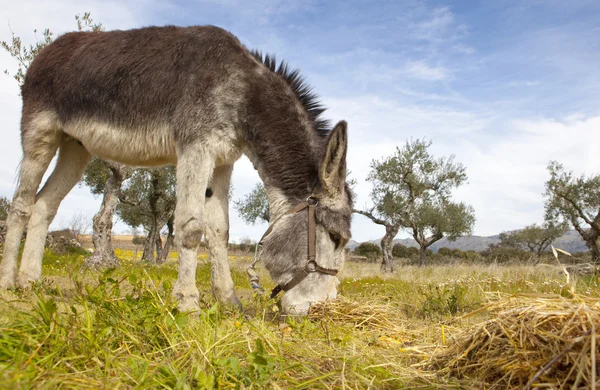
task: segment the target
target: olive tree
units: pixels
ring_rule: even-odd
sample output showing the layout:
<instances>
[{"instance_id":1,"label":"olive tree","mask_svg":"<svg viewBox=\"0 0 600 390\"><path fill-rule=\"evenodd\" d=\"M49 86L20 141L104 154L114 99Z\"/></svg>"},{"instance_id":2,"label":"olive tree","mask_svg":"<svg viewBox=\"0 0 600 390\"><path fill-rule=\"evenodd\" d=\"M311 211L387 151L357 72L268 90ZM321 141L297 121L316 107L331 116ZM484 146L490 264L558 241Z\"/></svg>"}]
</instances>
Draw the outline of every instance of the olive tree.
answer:
<instances>
[{"instance_id":1,"label":"olive tree","mask_svg":"<svg viewBox=\"0 0 600 390\"><path fill-rule=\"evenodd\" d=\"M565 221L571 224L580 235L590 250L594 261L600 262L600 175L588 176L576 176L570 171L566 171L562 164L552 160L547 167L550 177L545 184L546 190L545 195L546 199L545 203L546 221Z\"/></svg>"},{"instance_id":2,"label":"olive tree","mask_svg":"<svg viewBox=\"0 0 600 390\"><path fill-rule=\"evenodd\" d=\"M451 202L451 191L466 182L467 178L463 164L454 162L454 156L447 158L435 158L429 151L431 141L415 140L409 141L401 148L397 148L394 154L382 160L372 160L370 173L367 179L374 186L370 195L374 205L368 210L355 210L356 213L366 216L376 223L384 226L386 231L381 241L383 256L381 268L385 272L394 272L392 241L401 229L407 229L420 247L419 265L424 265L426 251L428 247L445 236L453 240L464 234L470 234L475 221L473 208L461 202Z\"/></svg>"},{"instance_id":3,"label":"olive tree","mask_svg":"<svg viewBox=\"0 0 600 390\"><path fill-rule=\"evenodd\" d=\"M134 228L142 225L148 234L144 244L143 261L160 264L167 260L168 253L174 237L174 215L176 200L176 180L175 169L172 165L167 167L148 169L139 169L133 172L130 178L124 183L120 198L120 202L117 207L117 213L124 222ZM168 232L166 241L163 247L160 233L166 224ZM154 254L155 248L157 253L156 258Z\"/></svg>"},{"instance_id":4,"label":"olive tree","mask_svg":"<svg viewBox=\"0 0 600 390\"><path fill-rule=\"evenodd\" d=\"M255 224L259 222L269 222L269 207L266 189L262 183L257 183L250 193L246 194L243 199L238 200L234 202L234 206L243 220L249 224Z\"/></svg>"},{"instance_id":5,"label":"olive tree","mask_svg":"<svg viewBox=\"0 0 600 390\"><path fill-rule=\"evenodd\" d=\"M9 210L10 208L11 202L9 198L2 196L0 198L0 221L4 221L7 219Z\"/></svg>"},{"instance_id":6,"label":"olive tree","mask_svg":"<svg viewBox=\"0 0 600 390\"><path fill-rule=\"evenodd\" d=\"M554 241L560 237L567 231L568 227L567 223L559 223L547 222L542 225L532 224L520 230L509 232L504 232L499 235L500 246L525 250L529 250L533 256L536 264L539 262L541 255Z\"/></svg>"},{"instance_id":7,"label":"olive tree","mask_svg":"<svg viewBox=\"0 0 600 390\"><path fill-rule=\"evenodd\" d=\"M102 195L102 202L99 211L93 216L93 223L92 240L94 247L94 254L87 259L85 265L90 268L102 268L118 266L119 263L114 251L112 243L112 235L113 219L121 194L121 187L123 182L131 172L131 170L120 164L105 161L98 158L93 158L86 169L82 178L82 183L88 187L95 196Z\"/></svg>"}]
</instances>

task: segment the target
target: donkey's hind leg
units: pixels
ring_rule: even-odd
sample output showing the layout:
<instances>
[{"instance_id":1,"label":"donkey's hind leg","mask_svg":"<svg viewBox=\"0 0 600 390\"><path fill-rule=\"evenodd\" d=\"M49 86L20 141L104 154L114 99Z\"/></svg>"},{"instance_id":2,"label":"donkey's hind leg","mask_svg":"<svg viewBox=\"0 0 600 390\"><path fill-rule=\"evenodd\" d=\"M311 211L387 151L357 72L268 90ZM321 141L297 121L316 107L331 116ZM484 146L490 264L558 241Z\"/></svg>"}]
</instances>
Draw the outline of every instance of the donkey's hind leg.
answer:
<instances>
[{"instance_id":1,"label":"donkey's hind leg","mask_svg":"<svg viewBox=\"0 0 600 390\"><path fill-rule=\"evenodd\" d=\"M40 279L42 272L42 262L45 240L49 226L53 219L61 202L79 180L90 159L90 155L84 147L70 137L65 137L61 141L57 163L51 175L36 197L33 213L29 221L27 238L22 258L18 280L20 286L25 287L32 281L36 281Z\"/></svg>"},{"instance_id":2,"label":"donkey's hind leg","mask_svg":"<svg viewBox=\"0 0 600 390\"><path fill-rule=\"evenodd\" d=\"M207 240L210 259L212 264L211 277L213 296L222 303L233 305L241 309L241 304L235 293L228 260L227 251L229 236L228 202L230 182L233 165L216 167L213 175L212 180L207 191L207 196L205 204L205 236Z\"/></svg>"},{"instance_id":3,"label":"donkey's hind leg","mask_svg":"<svg viewBox=\"0 0 600 390\"><path fill-rule=\"evenodd\" d=\"M41 113L28 121L24 119L22 125L22 136L23 156L20 166L18 185L14 195L6 223L7 231L5 238L3 259L0 265L0 288L9 288L14 286L17 274L17 258L20 244L24 229L33 209L36 193L44 174L56 152L61 138L61 133L56 122L52 116Z\"/></svg>"}]
</instances>

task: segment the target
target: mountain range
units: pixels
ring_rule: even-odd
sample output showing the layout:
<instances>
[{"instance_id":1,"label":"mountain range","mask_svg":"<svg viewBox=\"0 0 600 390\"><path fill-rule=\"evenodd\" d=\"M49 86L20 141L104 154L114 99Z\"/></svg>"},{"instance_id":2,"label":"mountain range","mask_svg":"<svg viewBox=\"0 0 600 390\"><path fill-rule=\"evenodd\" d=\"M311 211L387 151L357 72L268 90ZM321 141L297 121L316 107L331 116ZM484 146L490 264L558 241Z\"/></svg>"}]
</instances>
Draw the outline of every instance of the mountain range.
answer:
<instances>
[{"instance_id":1,"label":"mountain range","mask_svg":"<svg viewBox=\"0 0 600 390\"><path fill-rule=\"evenodd\" d=\"M437 252L439 248L459 249L463 251L472 250L480 252L488 248L492 244L496 244L500 242L499 235L491 236L467 236L461 237L454 241L443 238L435 243L430 248L433 252ZM587 251L588 249L581 237L575 230L569 230L552 244L556 247L572 253ZM418 247L418 244L410 237L405 239L396 239L392 241L394 245L399 243L409 247ZM361 243L351 240L346 247L353 250ZM380 240L371 240L370 242L380 245Z\"/></svg>"}]
</instances>

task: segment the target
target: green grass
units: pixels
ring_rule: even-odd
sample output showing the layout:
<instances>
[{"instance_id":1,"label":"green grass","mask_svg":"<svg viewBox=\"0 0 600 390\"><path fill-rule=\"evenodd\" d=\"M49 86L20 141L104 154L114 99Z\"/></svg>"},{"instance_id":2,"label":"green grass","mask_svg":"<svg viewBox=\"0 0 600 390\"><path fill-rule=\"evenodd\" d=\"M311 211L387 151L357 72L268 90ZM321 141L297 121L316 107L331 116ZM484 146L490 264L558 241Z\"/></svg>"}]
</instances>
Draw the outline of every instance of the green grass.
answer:
<instances>
[{"instance_id":1,"label":"green grass","mask_svg":"<svg viewBox=\"0 0 600 390\"><path fill-rule=\"evenodd\" d=\"M102 273L80 272L83 257L79 252L60 256L46 251L44 261L44 281L27 291L0 291L0 388L179 388L399 388L461 388L478 385L475 381L443 377L424 370L423 363L449 339L473 322L482 320L486 314L460 318L464 315L508 294L556 294L567 296L573 293L562 274L526 267L449 266L420 268L412 267L399 268L393 276L380 276L375 265L348 263L341 277L340 294L355 307L342 317L327 309L311 318L283 319L278 316L277 302L252 293L244 270L251 258L231 257L234 281L245 308L243 314L215 304L210 294L210 266L205 256L200 255L197 279L201 295L201 311L196 317L178 313L169 293L176 278L176 265L173 260L160 267L147 266L131 259L131 253L119 252L122 264L119 269ZM599 279L589 277L576 279L575 294L600 297ZM265 272L261 270L263 286L274 287Z\"/></svg>"}]
</instances>

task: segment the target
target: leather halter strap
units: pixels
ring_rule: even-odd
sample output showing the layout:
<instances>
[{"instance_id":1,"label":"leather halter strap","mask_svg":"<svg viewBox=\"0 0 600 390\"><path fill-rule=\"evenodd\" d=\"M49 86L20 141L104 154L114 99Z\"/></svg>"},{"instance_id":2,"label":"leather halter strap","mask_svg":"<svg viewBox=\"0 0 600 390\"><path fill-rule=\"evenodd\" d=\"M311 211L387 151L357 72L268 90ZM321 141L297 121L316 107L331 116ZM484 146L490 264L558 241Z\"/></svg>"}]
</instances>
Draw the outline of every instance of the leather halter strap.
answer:
<instances>
[{"instance_id":1,"label":"leather halter strap","mask_svg":"<svg viewBox=\"0 0 600 390\"><path fill-rule=\"evenodd\" d=\"M316 207L318 203L318 199L311 196L305 201L300 203L283 215L293 214L307 209L308 219L308 235L307 264L287 283L277 285L272 291L270 297L273 298L282 291L288 291L300 283L311 273L316 272L333 276L338 275L338 270L323 268L316 263ZM270 225L259 241L260 246L263 241L272 231L273 227L278 220L284 216L282 215Z\"/></svg>"}]
</instances>

